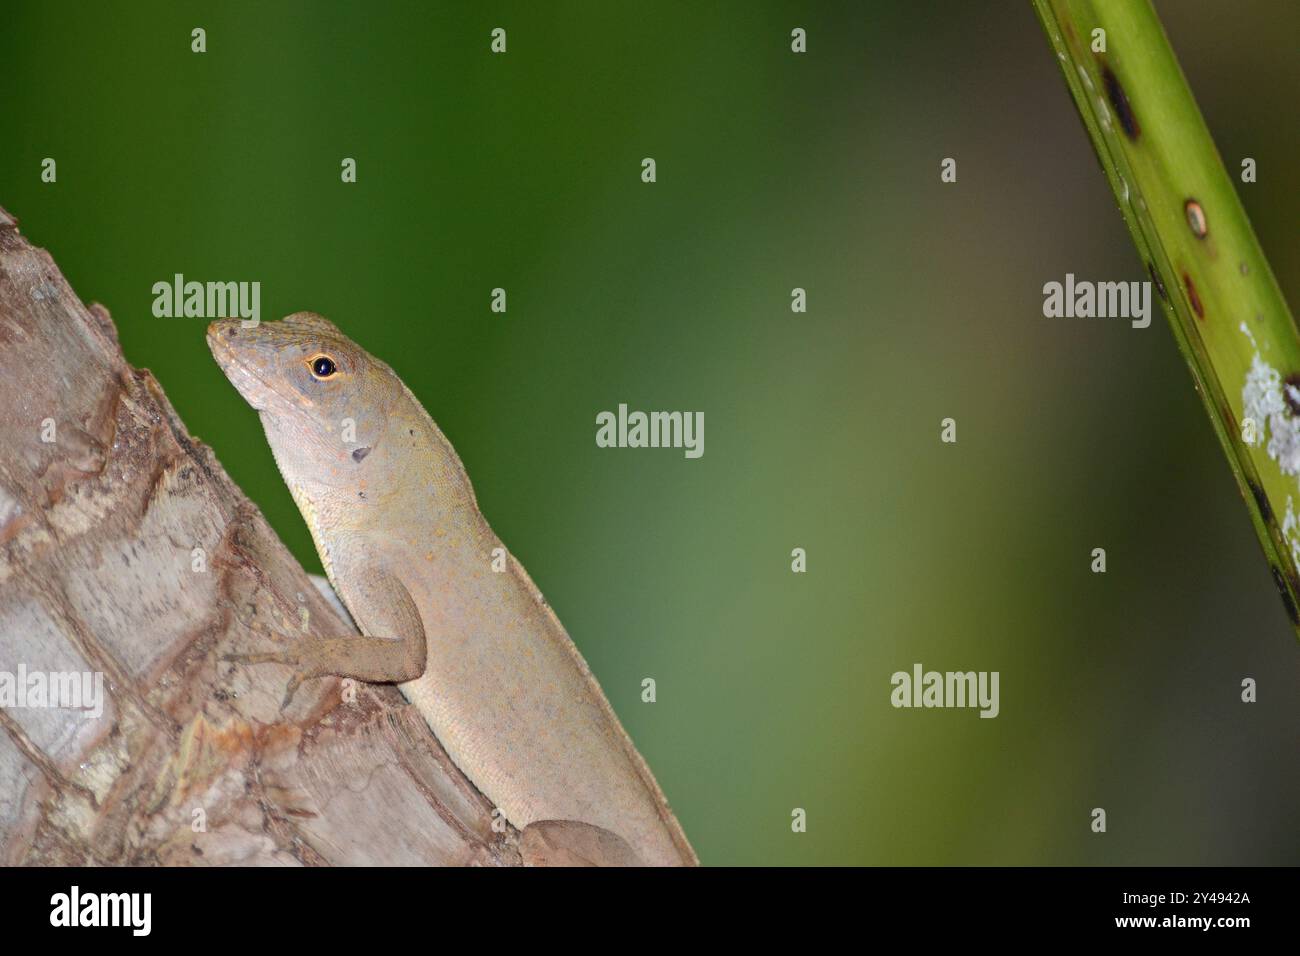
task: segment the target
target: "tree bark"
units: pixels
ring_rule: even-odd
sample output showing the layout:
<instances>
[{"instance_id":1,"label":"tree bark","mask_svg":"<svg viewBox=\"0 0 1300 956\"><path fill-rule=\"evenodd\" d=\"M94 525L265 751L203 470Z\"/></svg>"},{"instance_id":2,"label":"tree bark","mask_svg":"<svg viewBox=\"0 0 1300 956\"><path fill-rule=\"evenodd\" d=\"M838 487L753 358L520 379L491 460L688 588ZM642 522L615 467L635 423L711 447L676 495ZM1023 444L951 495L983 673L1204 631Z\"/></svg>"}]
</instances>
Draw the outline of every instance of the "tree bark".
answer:
<instances>
[{"instance_id":1,"label":"tree bark","mask_svg":"<svg viewBox=\"0 0 1300 956\"><path fill-rule=\"evenodd\" d=\"M11 216L0 212L0 699L0 864L352 864L518 865L520 836L502 820L493 828L492 806L453 765L423 721L394 688L327 679L307 682L281 712L288 670L277 665L240 666L220 660L223 654L264 650L282 642L355 632L330 607L257 510L228 477L209 448L190 437L153 375L125 363L108 310L80 303L49 255L25 242ZM103 714L40 705L38 684L80 674L102 675Z\"/></svg>"}]
</instances>

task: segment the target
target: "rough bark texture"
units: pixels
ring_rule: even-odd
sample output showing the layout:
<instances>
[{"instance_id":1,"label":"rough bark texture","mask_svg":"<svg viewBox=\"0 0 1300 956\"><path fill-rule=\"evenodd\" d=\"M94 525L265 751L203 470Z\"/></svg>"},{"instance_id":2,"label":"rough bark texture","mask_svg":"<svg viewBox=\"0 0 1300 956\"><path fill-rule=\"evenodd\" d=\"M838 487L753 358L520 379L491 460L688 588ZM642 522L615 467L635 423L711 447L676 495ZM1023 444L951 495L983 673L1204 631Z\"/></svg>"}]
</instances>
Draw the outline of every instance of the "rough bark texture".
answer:
<instances>
[{"instance_id":1,"label":"rough bark texture","mask_svg":"<svg viewBox=\"0 0 1300 956\"><path fill-rule=\"evenodd\" d=\"M220 655L349 632L261 516L225 473L210 450L190 437L152 374L126 365L107 310L81 304L48 254L27 244L10 215L0 213L0 677L79 672L103 674L104 710L97 719L68 708L9 705L0 710L0 864L519 864L519 835L501 822L494 833L491 806L453 765L421 719L394 689L326 679L306 683L281 714L287 670L277 665L241 666L221 661Z\"/></svg>"}]
</instances>

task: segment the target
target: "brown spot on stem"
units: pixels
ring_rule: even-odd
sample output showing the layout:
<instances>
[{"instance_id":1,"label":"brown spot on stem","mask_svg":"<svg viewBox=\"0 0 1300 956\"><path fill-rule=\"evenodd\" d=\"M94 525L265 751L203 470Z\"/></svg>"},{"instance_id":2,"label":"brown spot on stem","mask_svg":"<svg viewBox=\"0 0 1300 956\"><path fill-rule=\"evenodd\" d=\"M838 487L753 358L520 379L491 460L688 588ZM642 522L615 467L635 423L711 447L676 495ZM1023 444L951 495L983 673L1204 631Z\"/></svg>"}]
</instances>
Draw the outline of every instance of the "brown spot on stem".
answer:
<instances>
[{"instance_id":1,"label":"brown spot on stem","mask_svg":"<svg viewBox=\"0 0 1300 956\"><path fill-rule=\"evenodd\" d=\"M1108 98L1122 128L1127 136L1132 140L1136 141L1140 135L1140 127L1135 114L1123 88L1116 76L1109 66L1102 66L1102 77Z\"/></svg>"},{"instance_id":2,"label":"brown spot on stem","mask_svg":"<svg viewBox=\"0 0 1300 956\"><path fill-rule=\"evenodd\" d=\"M1188 273L1184 272L1182 276L1186 289L1190 304L1197 317L1203 320L1205 317L1204 309L1195 288L1193 281Z\"/></svg>"},{"instance_id":3,"label":"brown spot on stem","mask_svg":"<svg viewBox=\"0 0 1300 956\"><path fill-rule=\"evenodd\" d=\"M1185 201L1185 212L1187 220L1193 234L1199 239L1205 239L1208 234L1208 222L1204 210L1195 199L1190 198Z\"/></svg>"},{"instance_id":4,"label":"brown spot on stem","mask_svg":"<svg viewBox=\"0 0 1300 956\"><path fill-rule=\"evenodd\" d=\"M1253 480L1248 478L1247 482L1253 497L1263 520L1267 523L1272 521L1273 515L1272 510L1266 495L1261 486Z\"/></svg>"},{"instance_id":5,"label":"brown spot on stem","mask_svg":"<svg viewBox=\"0 0 1300 956\"><path fill-rule=\"evenodd\" d=\"M1282 598L1287 614L1294 626L1300 626L1300 616L1293 598L1287 588L1281 570L1274 564L1271 568L1274 581Z\"/></svg>"},{"instance_id":6,"label":"brown spot on stem","mask_svg":"<svg viewBox=\"0 0 1300 956\"><path fill-rule=\"evenodd\" d=\"M1148 266L1149 274L1159 294L1163 301L1168 302L1168 294L1165 286L1161 278L1156 270L1152 262L1148 262Z\"/></svg>"}]
</instances>

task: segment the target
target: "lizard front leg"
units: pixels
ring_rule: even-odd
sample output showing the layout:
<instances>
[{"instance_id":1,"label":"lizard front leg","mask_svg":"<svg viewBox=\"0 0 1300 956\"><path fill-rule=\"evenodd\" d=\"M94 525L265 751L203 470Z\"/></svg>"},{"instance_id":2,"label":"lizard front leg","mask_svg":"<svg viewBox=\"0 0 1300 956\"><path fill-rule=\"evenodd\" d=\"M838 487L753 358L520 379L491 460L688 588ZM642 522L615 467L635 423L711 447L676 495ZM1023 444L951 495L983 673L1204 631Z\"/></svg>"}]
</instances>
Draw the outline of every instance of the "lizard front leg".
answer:
<instances>
[{"instance_id":1,"label":"lizard front leg","mask_svg":"<svg viewBox=\"0 0 1300 956\"><path fill-rule=\"evenodd\" d=\"M244 664L280 663L292 669L282 706L287 707L300 684L307 680L331 675L378 683L400 683L418 678L426 668L426 634L418 611L409 593L396 577L382 570L373 569L358 576L358 584L348 603L356 621L365 636L355 637L297 640L286 650L223 655L222 660Z\"/></svg>"}]
</instances>

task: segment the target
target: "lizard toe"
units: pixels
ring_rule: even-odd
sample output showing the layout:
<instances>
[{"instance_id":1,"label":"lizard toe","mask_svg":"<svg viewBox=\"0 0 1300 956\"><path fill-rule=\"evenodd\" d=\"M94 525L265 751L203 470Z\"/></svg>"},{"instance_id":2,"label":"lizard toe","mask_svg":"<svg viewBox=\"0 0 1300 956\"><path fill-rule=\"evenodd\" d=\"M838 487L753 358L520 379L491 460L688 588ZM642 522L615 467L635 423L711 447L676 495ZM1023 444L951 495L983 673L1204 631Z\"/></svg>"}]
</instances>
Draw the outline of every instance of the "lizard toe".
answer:
<instances>
[{"instance_id":1,"label":"lizard toe","mask_svg":"<svg viewBox=\"0 0 1300 956\"><path fill-rule=\"evenodd\" d=\"M250 665L268 663L277 663L296 668L300 663L299 657L296 653L288 652L254 652L252 653L230 653L221 655L220 660L234 663Z\"/></svg>"}]
</instances>

